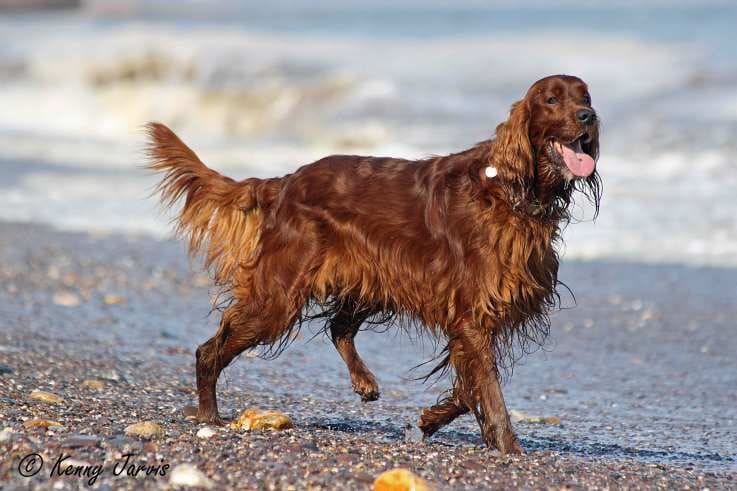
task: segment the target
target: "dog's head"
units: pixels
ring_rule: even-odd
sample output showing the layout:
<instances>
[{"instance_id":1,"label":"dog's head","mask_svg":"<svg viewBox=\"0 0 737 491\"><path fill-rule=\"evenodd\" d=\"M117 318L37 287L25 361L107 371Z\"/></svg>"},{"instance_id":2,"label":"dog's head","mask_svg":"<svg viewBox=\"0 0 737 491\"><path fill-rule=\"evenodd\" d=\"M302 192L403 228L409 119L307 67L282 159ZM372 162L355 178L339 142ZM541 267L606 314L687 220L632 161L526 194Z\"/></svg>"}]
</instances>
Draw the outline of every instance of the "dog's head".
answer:
<instances>
[{"instance_id":1,"label":"dog's head","mask_svg":"<svg viewBox=\"0 0 737 491\"><path fill-rule=\"evenodd\" d=\"M578 189L588 193L597 208L599 197L599 178L595 169L599 151L599 120L593 107L587 85L577 77L565 75L554 75L539 80L532 85L523 99L513 104L508 120L497 127L491 162L502 178L531 186L538 196L557 197L568 190Z\"/></svg>"}]
</instances>

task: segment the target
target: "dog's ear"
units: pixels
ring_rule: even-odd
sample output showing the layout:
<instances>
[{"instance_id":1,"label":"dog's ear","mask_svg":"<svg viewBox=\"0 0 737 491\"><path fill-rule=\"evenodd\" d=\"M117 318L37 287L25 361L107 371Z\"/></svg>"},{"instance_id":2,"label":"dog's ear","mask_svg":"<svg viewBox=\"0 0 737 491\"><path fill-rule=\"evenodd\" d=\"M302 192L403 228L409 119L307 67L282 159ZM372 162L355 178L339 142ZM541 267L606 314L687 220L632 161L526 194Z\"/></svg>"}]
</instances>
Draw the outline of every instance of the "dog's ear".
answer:
<instances>
[{"instance_id":1,"label":"dog's ear","mask_svg":"<svg viewBox=\"0 0 737 491\"><path fill-rule=\"evenodd\" d=\"M527 100L523 99L513 104L511 108L509 119L496 127L496 134L493 145L493 149L490 155L490 165L494 166L501 177L506 180L524 181L534 176L534 155L529 135L530 113Z\"/></svg>"}]
</instances>

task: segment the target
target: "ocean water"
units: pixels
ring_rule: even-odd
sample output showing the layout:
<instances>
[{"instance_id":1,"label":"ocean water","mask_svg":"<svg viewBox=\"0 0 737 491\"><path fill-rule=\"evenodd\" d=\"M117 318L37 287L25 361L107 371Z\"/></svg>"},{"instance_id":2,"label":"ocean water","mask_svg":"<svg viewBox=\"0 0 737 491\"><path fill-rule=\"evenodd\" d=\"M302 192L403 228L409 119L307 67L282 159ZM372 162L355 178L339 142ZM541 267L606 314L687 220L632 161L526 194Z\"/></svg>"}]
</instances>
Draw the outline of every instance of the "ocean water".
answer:
<instances>
[{"instance_id":1,"label":"ocean water","mask_svg":"<svg viewBox=\"0 0 737 491\"><path fill-rule=\"evenodd\" d=\"M605 185L600 217L593 223L591 209L582 203L574 212L582 221L566 228L565 258L737 265L737 31L737 3L716 1L566 2L554 8L543 2L455 1L273 2L121 1L89 1L83 10L51 13L0 14L0 219L51 223L62 228L98 231L121 230L167 236L169 221L149 196L156 179L143 171L143 123L154 119L172 126L208 165L236 178L280 175L332 152L417 157L460 150L490 136L511 105L538 78L555 73L573 73L587 81L603 124L599 169Z\"/></svg>"}]
</instances>

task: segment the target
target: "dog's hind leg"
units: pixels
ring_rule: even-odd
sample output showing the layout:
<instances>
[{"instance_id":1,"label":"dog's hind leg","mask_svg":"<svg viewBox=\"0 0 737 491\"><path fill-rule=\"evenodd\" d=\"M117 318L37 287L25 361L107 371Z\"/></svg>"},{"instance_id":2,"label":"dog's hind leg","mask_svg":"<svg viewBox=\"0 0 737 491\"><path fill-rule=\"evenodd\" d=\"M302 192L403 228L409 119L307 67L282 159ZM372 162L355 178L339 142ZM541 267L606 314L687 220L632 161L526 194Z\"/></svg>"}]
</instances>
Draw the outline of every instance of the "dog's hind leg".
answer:
<instances>
[{"instance_id":1,"label":"dog's hind leg","mask_svg":"<svg viewBox=\"0 0 737 491\"><path fill-rule=\"evenodd\" d=\"M197 416L198 421L214 424L223 424L223 420L219 417L217 404L216 391L217 380L221 372L243 351L259 346L269 346L288 341L285 337L289 335L289 330L296 322L304 304L303 300L288 310L282 307L274 308L275 303L270 302L270 307L242 309L235 305L224 312L220 327L216 335L198 347L196 354L196 369L199 404Z\"/></svg>"},{"instance_id":2,"label":"dog's hind leg","mask_svg":"<svg viewBox=\"0 0 737 491\"><path fill-rule=\"evenodd\" d=\"M469 412L469 408L463 403L459 396L457 384L454 384L452 391L448 396L431 407L424 410L417 425L423 433L424 437L428 438L444 426L450 423L458 417Z\"/></svg>"},{"instance_id":3,"label":"dog's hind leg","mask_svg":"<svg viewBox=\"0 0 737 491\"><path fill-rule=\"evenodd\" d=\"M199 403L197 418L200 422L220 425L224 423L218 412L216 389L217 380L221 372L242 352L259 345L268 344L286 328L272 329L278 326L259 315L247 315L248 319L243 319L245 313L236 304L225 311L222 317L220 327L216 335L198 347L196 354L196 372ZM247 309L250 313L254 309Z\"/></svg>"},{"instance_id":4,"label":"dog's hind leg","mask_svg":"<svg viewBox=\"0 0 737 491\"><path fill-rule=\"evenodd\" d=\"M224 311L219 329L216 335L200 346L196 354L196 369L199 404L197 416L200 421L216 424L223 424L218 412L216 390L217 379L224 368L243 351L259 346L276 346L277 353L289 341L291 328L296 324L309 296L310 274L317 256L309 254L310 248L298 243L293 245L294 251L287 250L284 256L293 259L288 261L273 256L261 258L256 273L250 276L262 287L257 291L253 288L236 287L232 290L236 301ZM282 250L275 246L272 250Z\"/></svg>"},{"instance_id":5,"label":"dog's hind leg","mask_svg":"<svg viewBox=\"0 0 737 491\"><path fill-rule=\"evenodd\" d=\"M196 352L196 370L197 386L199 402L197 416L198 421L213 424L221 425L225 422L219 417L216 394L216 383L221 372L232 360L235 355L228 357L224 356L224 346L229 337L230 325L224 313L220 327L215 336L199 346Z\"/></svg>"},{"instance_id":6,"label":"dog's hind leg","mask_svg":"<svg viewBox=\"0 0 737 491\"><path fill-rule=\"evenodd\" d=\"M360 395L364 402L377 400L380 394L378 384L374 375L366 366L355 348L354 339L361 325L371 314L370 310L357 308L355 302L349 301L343 303L339 311L328 321L332 340L338 352L346 364L350 374L353 390Z\"/></svg>"}]
</instances>

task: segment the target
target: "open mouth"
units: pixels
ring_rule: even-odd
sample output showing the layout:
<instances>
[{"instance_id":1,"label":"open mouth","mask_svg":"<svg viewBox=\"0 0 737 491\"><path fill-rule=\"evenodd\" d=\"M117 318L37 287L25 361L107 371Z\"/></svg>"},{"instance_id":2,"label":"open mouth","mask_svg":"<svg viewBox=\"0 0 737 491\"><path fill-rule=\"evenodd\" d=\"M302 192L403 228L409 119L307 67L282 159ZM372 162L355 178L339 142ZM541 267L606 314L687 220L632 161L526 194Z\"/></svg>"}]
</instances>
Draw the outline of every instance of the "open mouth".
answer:
<instances>
[{"instance_id":1,"label":"open mouth","mask_svg":"<svg viewBox=\"0 0 737 491\"><path fill-rule=\"evenodd\" d=\"M591 141L591 137L588 133L584 133L570 143L562 143L555 140L551 141L551 145L552 149L563 162L574 177L588 177L594 172L596 164L594 160L583 148Z\"/></svg>"}]
</instances>

